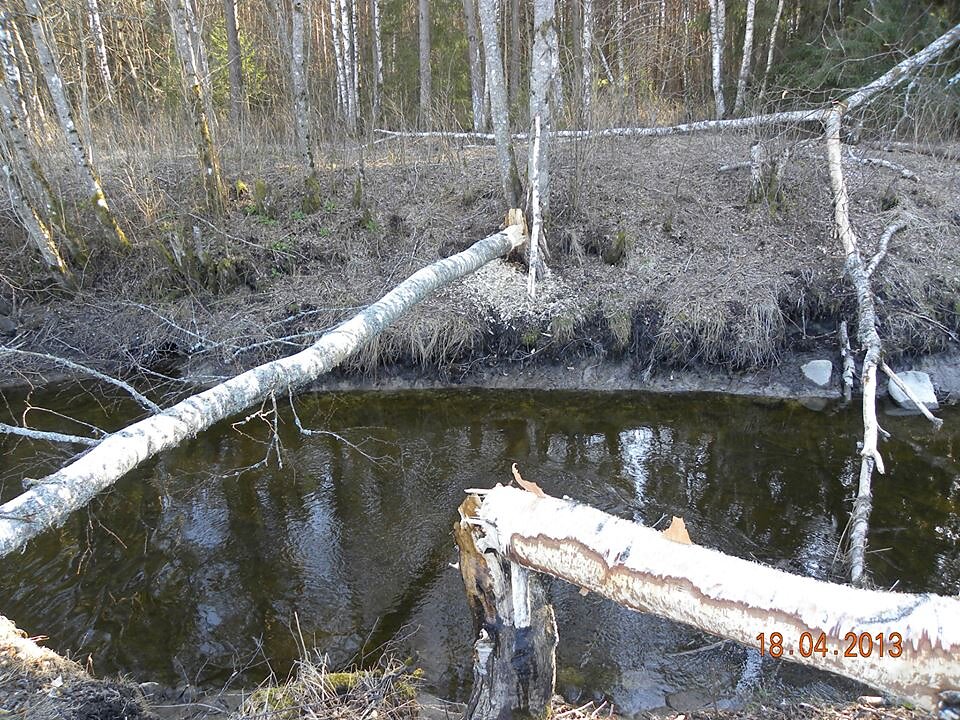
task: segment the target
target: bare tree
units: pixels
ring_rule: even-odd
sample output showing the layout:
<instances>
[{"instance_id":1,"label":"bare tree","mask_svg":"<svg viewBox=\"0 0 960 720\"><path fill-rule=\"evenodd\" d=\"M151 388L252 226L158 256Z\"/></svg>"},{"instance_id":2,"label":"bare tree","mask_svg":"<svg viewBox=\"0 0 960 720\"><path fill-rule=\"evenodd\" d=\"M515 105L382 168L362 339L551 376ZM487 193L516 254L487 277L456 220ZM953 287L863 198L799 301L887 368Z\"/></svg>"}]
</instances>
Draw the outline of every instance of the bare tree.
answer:
<instances>
[{"instance_id":1,"label":"bare tree","mask_svg":"<svg viewBox=\"0 0 960 720\"><path fill-rule=\"evenodd\" d=\"M113 95L113 83L107 55L99 9L97 0L87 0L90 30L93 38L97 69L104 87L107 98L112 101Z\"/></svg>"},{"instance_id":2,"label":"bare tree","mask_svg":"<svg viewBox=\"0 0 960 720\"><path fill-rule=\"evenodd\" d=\"M582 22L580 42L580 47L582 67L582 119L585 125L589 127L592 108L593 82L594 71L592 58L593 50L594 19L593 6L593 0L582 0Z\"/></svg>"},{"instance_id":3,"label":"bare tree","mask_svg":"<svg viewBox=\"0 0 960 720\"><path fill-rule=\"evenodd\" d=\"M733 115L739 115L746 100L747 86L751 70L754 34L754 24L756 5L756 0L747 0L746 11L745 30L742 56L733 111Z\"/></svg>"},{"instance_id":4,"label":"bare tree","mask_svg":"<svg viewBox=\"0 0 960 720\"><path fill-rule=\"evenodd\" d=\"M539 152L534 151L534 142L529 143L528 164L528 188L532 184L533 168L537 170L538 181L537 186L542 214L548 222L550 214L550 134L553 128L553 91L555 87L554 73L557 63L556 58L559 53L555 19L555 0L534 0L534 32L530 73L529 111L530 121L530 138L535 138L535 119L539 118L540 131Z\"/></svg>"},{"instance_id":5,"label":"bare tree","mask_svg":"<svg viewBox=\"0 0 960 720\"><path fill-rule=\"evenodd\" d=\"M520 0L509 0L510 20L510 31L508 75L508 101L511 108L516 106L520 86L521 70L521 23Z\"/></svg>"},{"instance_id":6,"label":"bare tree","mask_svg":"<svg viewBox=\"0 0 960 720\"><path fill-rule=\"evenodd\" d=\"M179 58L185 85L185 97L196 132L196 142L207 206L215 215L223 212L226 194L221 172L218 152L214 141L213 130L208 111L212 104L200 67L200 48L195 46L195 42L200 42L199 33L193 21L192 12L188 11L187 4L192 0L168 0L168 8L175 47Z\"/></svg>"},{"instance_id":7,"label":"bare tree","mask_svg":"<svg viewBox=\"0 0 960 720\"><path fill-rule=\"evenodd\" d=\"M291 46L291 86L293 98L293 111L297 145L303 164L311 175L315 174L316 168L312 151L310 130L311 120L305 69L304 36L304 21L303 0L292 0Z\"/></svg>"},{"instance_id":8,"label":"bare tree","mask_svg":"<svg viewBox=\"0 0 960 720\"><path fill-rule=\"evenodd\" d=\"M337 95L340 113L344 117L349 117L348 104L348 91L346 75L346 66L344 62L344 52L343 34L340 29L340 22L338 0L329 0L331 38L334 52Z\"/></svg>"},{"instance_id":9,"label":"bare tree","mask_svg":"<svg viewBox=\"0 0 960 720\"><path fill-rule=\"evenodd\" d=\"M429 0L418 0L419 55L419 78L420 82L419 99L420 127L429 130L433 125L432 110L432 88L431 55L430 21Z\"/></svg>"},{"instance_id":10,"label":"bare tree","mask_svg":"<svg viewBox=\"0 0 960 720\"><path fill-rule=\"evenodd\" d=\"M462 0L467 38L471 87L471 101L473 124L473 130L480 133L486 128L487 120L485 111L484 98L485 83L482 52L478 34L476 11L474 0Z\"/></svg>"},{"instance_id":11,"label":"bare tree","mask_svg":"<svg viewBox=\"0 0 960 720\"><path fill-rule=\"evenodd\" d=\"M716 118L721 119L726 115L726 109L723 92L723 54L725 39L725 0L709 0L710 6L710 28L711 42L713 91L715 100Z\"/></svg>"},{"instance_id":12,"label":"bare tree","mask_svg":"<svg viewBox=\"0 0 960 720\"><path fill-rule=\"evenodd\" d=\"M509 208L517 208L523 195L510 134L507 98L497 23L496 0L479 0L478 6L484 49L486 75L490 98L491 116L495 139L502 186L505 200Z\"/></svg>"},{"instance_id":13,"label":"bare tree","mask_svg":"<svg viewBox=\"0 0 960 720\"><path fill-rule=\"evenodd\" d=\"M341 44L344 68L344 77L346 96L347 124L350 131L356 131L359 112L358 91L358 67L356 49L355 16L355 8L353 0L339 0L340 18L339 26L341 34Z\"/></svg>"},{"instance_id":14,"label":"bare tree","mask_svg":"<svg viewBox=\"0 0 960 720\"><path fill-rule=\"evenodd\" d=\"M380 10L379 0L370 0L370 13L372 42L373 68L372 101L372 116L375 126L379 121L381 110L383 87L383 67Z\"/></svg>"},{"instance_id":15,"label":"bare tree","mask_svg":"<svg viewBox=\"0 0 960 720\"><path fill-rule=\"evenodd\" d=\"M764 96L766 89L768 78L773 62L773 58L775 50L777 34L785 2L785 0L779 0L770 33L766 61L761 84L760 97Z\"/></svg>"},{"instance_id":16,"label":"bare tree","mask_svg":"<svg viewBox=\"0 0 960 720\"><path fill-rule=\"evenodd\" d=\"M87 188L89 200L102 227L106 230L109 241L118 248L128 248L130 244L109 206L98 176L85 149L74 120L74 114L59 70L55 47L48 41L39 0L24 0L29 17L33 39L45 82L61 128L74 161L75 168Z\"/></svg>"},{"instance_id":17,"label":"bare tree","mask_svg":"<svg viewBox=\"0 0 960 720\"><path fill-rule=\"evenodd\" d=\"M242 57L236 13L236 0L223 0L225 17L225 25L227 45L227 57L229 80L231 119L234 125L239 125L242 119L243 109L243 84Z\"/></svg>"}]
</instances>

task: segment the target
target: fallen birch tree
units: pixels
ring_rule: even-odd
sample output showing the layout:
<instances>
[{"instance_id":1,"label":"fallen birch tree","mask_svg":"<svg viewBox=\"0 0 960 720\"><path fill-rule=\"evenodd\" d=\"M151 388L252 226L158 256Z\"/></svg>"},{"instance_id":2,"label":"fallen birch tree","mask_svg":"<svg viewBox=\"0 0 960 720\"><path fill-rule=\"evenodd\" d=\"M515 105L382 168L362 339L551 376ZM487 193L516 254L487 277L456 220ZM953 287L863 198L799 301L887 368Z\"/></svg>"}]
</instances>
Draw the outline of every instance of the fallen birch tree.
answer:
<instances>
[{"instance_id":1,"label":"fallen birch tree","mask_svg":"<svg viewBox=\"0 0 960 720\"><path fill-rule=\"evenodd\" d=\"M261 365L109 435L79 459L56 472L32 483L29 490L0 506L0 557L9 554L46 529L55 526L141 463L208 428L212 425L276 394L307 385L338 365L434 291L476 270L488 262L518 248L525 240L523 225L512 224L502 231L479 241L466 250L439 261L416 272L377 301L327 333L311 346L296 354Z\"/></svg>"},{"instance_id":2,"label":"fallen birch tree","mask_svg":"<svg viewBox=\"0 0 960 720\"><path fill-rule=\"evenodd\" d=\"M496 574L476 573L475 556L484 556L488 567L503 561L512 579L527 570L545 573L601 595L636 611L653 613L759 650L764 654L840 674L862 682L931 710L940 707L943 718L954 712L960 686L960 598L866 590L795 575L666 536L662 533L575 502L544 495L534 484L532 492L499 485L491 490L473 490L460 509L461 519L455 531L461 551L461 570L468 593L485 599L488 588L506 587L514 596L497 601L507 608L517 601L516 583L494 582ZM513 670L534 678L543 672L535 668ZM540 610L523 604L524 621ZM467 720L491 717L467 714ZM485 604L480 613L495 612Z\"/></svg>"}]
</instances>

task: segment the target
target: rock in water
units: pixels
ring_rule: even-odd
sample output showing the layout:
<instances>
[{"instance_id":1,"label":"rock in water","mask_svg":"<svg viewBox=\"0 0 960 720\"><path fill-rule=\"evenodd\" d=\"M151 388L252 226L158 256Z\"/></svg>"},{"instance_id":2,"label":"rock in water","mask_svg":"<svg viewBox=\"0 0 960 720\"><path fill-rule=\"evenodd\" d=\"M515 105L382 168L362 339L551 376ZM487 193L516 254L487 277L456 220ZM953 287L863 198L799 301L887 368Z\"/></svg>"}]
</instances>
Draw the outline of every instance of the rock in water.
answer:
<instances>
[{"instance_id":1,"label":"rock in water","mask_svg":"<svg viewBox=\"0 0 960 720\"><path fill-rule=\"evenodd\" d=\"M823 359L810 361L801 366L801 370L807 379L822 388L828 387L831 383L833 370L833 366L831 361Z\"/></svg>"},{"instance_id":2,"label":"rock in water","mask_svg":"<svg viewBox=\"0 0 960 720\"><path fill-rule=\"evenodd\" d=\"M935 410L939 407L934 388L929 375L924 372L911 370L896 373L899 378L928 409ZM888 385L889 394L898 405L904 408L912 410L916 409L914 404L894 382L890 381Z\"/></svg>"}]
</instances>

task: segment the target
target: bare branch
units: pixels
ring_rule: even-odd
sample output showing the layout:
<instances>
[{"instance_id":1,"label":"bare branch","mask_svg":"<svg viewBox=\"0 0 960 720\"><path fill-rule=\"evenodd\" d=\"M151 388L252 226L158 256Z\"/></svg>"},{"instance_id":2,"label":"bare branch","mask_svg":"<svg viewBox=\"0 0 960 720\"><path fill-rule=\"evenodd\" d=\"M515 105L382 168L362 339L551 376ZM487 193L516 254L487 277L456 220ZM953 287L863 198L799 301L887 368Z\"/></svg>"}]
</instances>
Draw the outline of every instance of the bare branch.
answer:
<instances>
[{"instance_id":1,"label":"bare branch","mask_svg":"<svg viewBox=\"0 0 960 720\"><path fill-rule=\"evenodd\" d=\"M7 424L0 422L0 433L4 433L29 438L29 439L60 443L79 444L94 446L98 445L102 440L98 439L60 433L36 430Z\"/></svg>"},{"instance_id":2,"label":"bare branch","mask_svg":"<svg viewBox=\"0 0 960 720\"><path fill-rule=\"evenodd\" d=\"M883 361L881 368L889 378L911 401L922 415L928 419L934 426L938 430L943 426L943 420L934 416L926 406L900 377Z\"/></svg>"},{"instance_id":3,"label":"bare branch","mask_svg":"<svg viewBox=\"0 0 960 720\"><path fill-rule=\"evenodd\" d=\"M894 234L907 227L907 222L897 222L889 225L884 231L879 242L879 247L877 252L870 261L865 270L866 276L870 278L887 253L889 242Z\"/></svg>"}]
</instances>

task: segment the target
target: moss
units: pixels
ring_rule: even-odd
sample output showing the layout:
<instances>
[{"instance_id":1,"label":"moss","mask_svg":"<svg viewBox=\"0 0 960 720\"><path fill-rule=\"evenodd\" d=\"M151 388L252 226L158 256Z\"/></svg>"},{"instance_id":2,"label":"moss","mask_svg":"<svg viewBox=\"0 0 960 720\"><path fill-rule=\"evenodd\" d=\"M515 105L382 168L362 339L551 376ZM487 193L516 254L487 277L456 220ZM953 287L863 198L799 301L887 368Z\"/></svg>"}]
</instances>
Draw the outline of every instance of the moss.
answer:
<instances>
[{"instance_id":1,"label":"moss","mask_svg":"<svg viewBox=\"0 0 960 720\"><path fill-rule=\"evenodd\" d=\"M253 692L244 704L249 708L261 708L273 712L279 712L285 710L297 708L299 703L295 689L291 686L271 686L267 685Z\"/></svg>"},{"instance_id":2,"label":"moss","mask_svg":"<svg viewBox=\"0 0 960 720\"><path fill-rule=\"evenodd\" d=\"M620 265L625 258L630 245L630 242L625 230L619 230L605 243L601 252L601 256L604 262L610 265Z\"/></svg>"},{"instance_id":3,"label":"moss","mask_svg":"<svg viewBox=\"0 0 960 720\"><path fill-rule=\"evenodd\" d=\"M305 181L305 193L301 203L301 211L306 215L314 214L324 207L320 183L316 174L310 174Z\"/></svg>"},{"instance_id":4,"label":"moss","mask_svg":"<svg viewBox=\"0 0 960 720\"><path fill-rule=\"evenodd\" d=\"M360 682L367 673L363 671L356 671L354 672L338 672L326 673L323 677L324 686L327 691L338 694L343 694L349 692L358 686Z\"/></svg>"}]
</instances>

